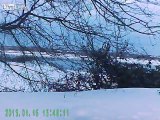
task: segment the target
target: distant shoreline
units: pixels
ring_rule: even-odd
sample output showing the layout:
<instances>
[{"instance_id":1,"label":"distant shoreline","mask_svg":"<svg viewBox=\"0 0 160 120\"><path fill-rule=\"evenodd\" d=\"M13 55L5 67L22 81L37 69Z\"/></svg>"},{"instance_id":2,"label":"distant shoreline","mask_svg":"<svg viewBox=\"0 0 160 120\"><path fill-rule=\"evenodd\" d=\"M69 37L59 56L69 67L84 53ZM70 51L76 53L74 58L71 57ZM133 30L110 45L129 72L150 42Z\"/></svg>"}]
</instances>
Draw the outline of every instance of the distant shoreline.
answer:
<instances>
[{"instance_id":1,"label":"distant shoreline","mask_svg":"<svg viewBox=\"0 0 160 120\"><path fill-rule=\"evenodd\" d=\"M0 47L0 51L7 51L5 52L10 51L14 51L12 52L16 51L14 52L20 51L24 51L39 52L44 52L55 53L68 54L87 55L82 51L77 51L79 50L75 51L64 50L56 49L43 48L33 47L27 47L11 46L2 46L4 47ZM125 59L126 58L140 59L151 60L159 60L160 62L160 57L158 56L147 55L141 54L130 54L126 53L121 56ZM111 53L112 56L115 56L115 53Z\"/></svg>"}]
</instances>

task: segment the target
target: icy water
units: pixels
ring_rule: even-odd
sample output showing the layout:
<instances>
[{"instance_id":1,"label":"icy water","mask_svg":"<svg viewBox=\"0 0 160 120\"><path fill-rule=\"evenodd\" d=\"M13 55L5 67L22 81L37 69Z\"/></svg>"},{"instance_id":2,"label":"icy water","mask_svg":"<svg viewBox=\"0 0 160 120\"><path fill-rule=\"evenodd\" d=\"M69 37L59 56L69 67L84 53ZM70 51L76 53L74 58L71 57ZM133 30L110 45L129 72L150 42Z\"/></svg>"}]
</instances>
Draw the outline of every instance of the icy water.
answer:
<instances>
[{"instance_id":1,"label":"icy water","mask_svg":"<svg viewBox=\"0 0 160 120\"><path fill-rule=\"evenodd\" d=\"M132 33L129 37L128 35L129 43L131 44L136 48L134 49L138 50L138 52L145 54L147 54L155 56L160 56L160 46L159 48L160 44L160 40L156 38L155 40L153 36L149 36L136 34L134 32L134 36ZM5 42L4 40L3 42L4 36L5 35L0 34L1 37L0 38L2 42L0 43L3 44L3 43L7 46L15 46L17 45L11 37L7 36L5 36L6 38ZM28 46L32 45L31 44L31 43L23 38L21 42L25 45Z\"/></svg>"}]
</instances>

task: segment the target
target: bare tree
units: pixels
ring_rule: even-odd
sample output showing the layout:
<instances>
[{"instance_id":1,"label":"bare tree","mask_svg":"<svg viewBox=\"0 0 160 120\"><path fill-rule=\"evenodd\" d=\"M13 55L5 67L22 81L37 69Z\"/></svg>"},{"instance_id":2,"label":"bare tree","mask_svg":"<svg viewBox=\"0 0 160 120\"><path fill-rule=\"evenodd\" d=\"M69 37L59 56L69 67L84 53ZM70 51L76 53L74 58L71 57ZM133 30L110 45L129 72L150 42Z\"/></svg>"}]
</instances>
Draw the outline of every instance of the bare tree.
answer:
<instances>
[{"instance_id":1,"label":"bare tree","mask_svg":"<svg viewBox=\"0 0 160 120\"><path fill-rule=\"evenodd\" d=\"M48 90L48 86L54 78L50 75L44 67L46 64L52 68L52 70L59 70L67 73L66 68L62 65L56 62L57 58L60 59L63 52L65 53L69 52L75 55L82 56L83 52L90 60L90 51L95 51L109 44L113 50L117 49L117 54L121 54L122 52L126 52L128 46L128 42L124 40L127 35L131 32L135 32L146 35L153 36L159 33L159 26L151 24L148 18L152 17L151 13L141 6L139 6L139 2L134 2L130 3L125 1L113 0L24 0L23 3L26 9L14 10L1 10L0 31L2 37L0 42L1 46L1 57L0 61L6 65L14 74L16 73L21 79L26 80L31 87L31 91L40 91L40 88ZM7 54L7 48L8 43L12 43L13 45L17 46L16 49L20 52L20 56L11 56ZM68 59L63 60L63 64L73 62ZM75 64L73 65L81 64L82 61L78 62L74 61ZM23 62L19 63L13 63L18 60L17 59ZM32 61L32 65L27 62L28 61ZM15 69L19 65L20 70ZM84 66L80 69L85 69Z\"/></svg>"}]
</instances>

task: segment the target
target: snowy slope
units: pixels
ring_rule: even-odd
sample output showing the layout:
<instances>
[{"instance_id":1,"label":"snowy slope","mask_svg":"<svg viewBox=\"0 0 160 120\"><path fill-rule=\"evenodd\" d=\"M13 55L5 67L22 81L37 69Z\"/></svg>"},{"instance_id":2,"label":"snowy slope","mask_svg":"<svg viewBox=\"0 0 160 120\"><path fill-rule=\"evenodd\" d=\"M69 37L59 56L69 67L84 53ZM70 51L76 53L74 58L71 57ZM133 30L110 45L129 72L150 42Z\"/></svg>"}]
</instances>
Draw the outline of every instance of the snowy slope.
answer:
<instances>
[{"instance_id":1,"label":"snowy slope","mask_svg":"<svg viewBox=\"0 0 160 120\"><path fill-rule=\"evenodd\" d=\"M105 90L91 91L83 92L79 92L51 93L1 93L0 96L0 119L5 120L41 120L160 120L160 115L159 117L160 109L160 96L158 92L158 89L137 89L133 88L135 89L123 89ZM31 116L29 118L25 117L12 118L6 118L4 114L5 112L3 111L7 108L11 108L15 109L18 108L19 110L24 108L26 109L30 109L30 110L38 108L39 110L39 117L35 117ZM58 109L56 108L63 109L69 109L69 116L67 117L43 117L41 113L41 110L46 109Z\"/></svg>"}]
</instances>

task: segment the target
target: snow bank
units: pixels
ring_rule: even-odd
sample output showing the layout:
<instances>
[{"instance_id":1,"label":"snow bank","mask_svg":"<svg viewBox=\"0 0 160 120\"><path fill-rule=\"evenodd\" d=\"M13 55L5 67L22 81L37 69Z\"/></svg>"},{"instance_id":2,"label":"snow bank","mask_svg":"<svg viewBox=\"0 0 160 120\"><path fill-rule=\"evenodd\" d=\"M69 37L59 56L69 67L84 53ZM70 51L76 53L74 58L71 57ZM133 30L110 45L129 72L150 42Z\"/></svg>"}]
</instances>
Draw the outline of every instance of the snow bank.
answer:
<instances>
[{"instance_id":1,"label":"snow bank","mask_svg":"<svg viewBox=\"0 0 160 120\"><path fill-rule=\"evenodd\" d=\"M0 118L3 120L59 120L159 120L160 118L159 114L160 112L160 96L158 92L158 89L138 89L132 88L134 89L122 89L104 90L90 91L82 92L48 93L1 93L0 96L0 102L1 100L0 109ZM67 117L43 117L40 113L40 117L36 117L30 116L29 118L25 117L12 118L6 118L4 113L6 108L19 109L19 110L24 108L29 110L36 109L34 108L39 109L39 112L44 109L53 109L57 108L62 109L60 108L68 109L69 111L69 116Z\"/></svg>"}]
</instances>

